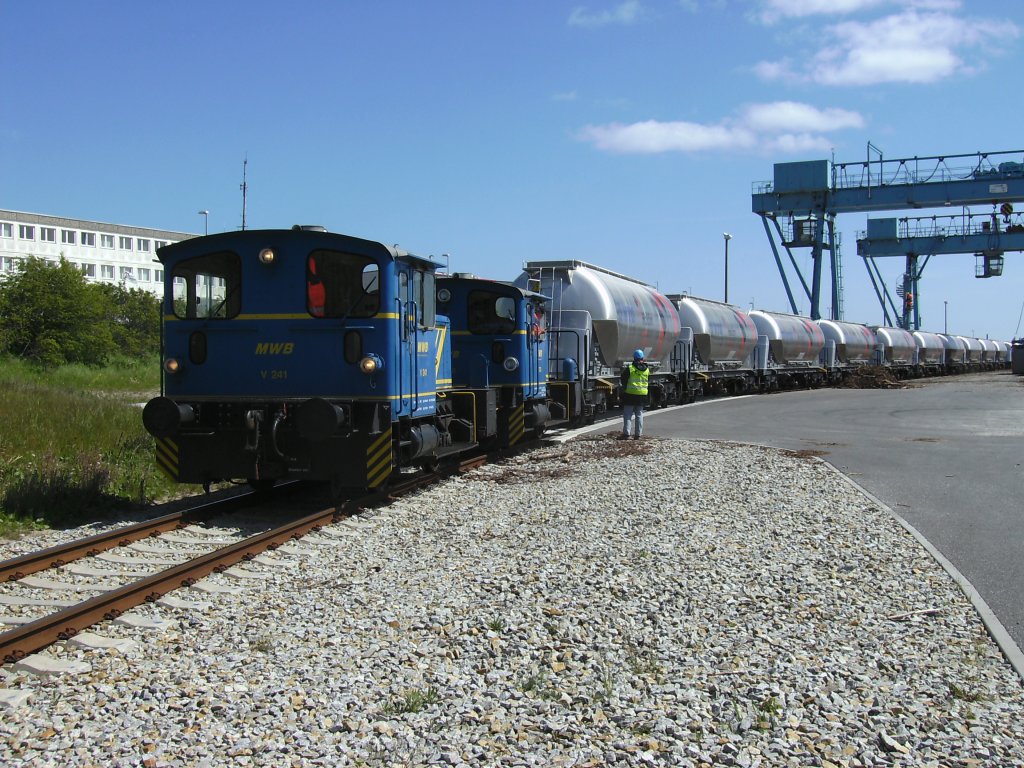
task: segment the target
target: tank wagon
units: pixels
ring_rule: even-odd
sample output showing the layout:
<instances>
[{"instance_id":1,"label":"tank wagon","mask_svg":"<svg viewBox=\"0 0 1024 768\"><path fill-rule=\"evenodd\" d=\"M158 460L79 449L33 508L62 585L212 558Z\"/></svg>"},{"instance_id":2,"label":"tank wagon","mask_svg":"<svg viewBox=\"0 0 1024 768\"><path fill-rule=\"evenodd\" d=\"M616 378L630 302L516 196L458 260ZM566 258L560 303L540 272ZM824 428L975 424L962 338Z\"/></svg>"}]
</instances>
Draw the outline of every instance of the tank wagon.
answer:
<instances>
[{"instance_id":1,"label":"tank wagon","mask_svg":"<svg viewBox=\"0 0 1024 768\"><path fill-rule=\"evenodd\" d=\"M796 315L752 309L748 314L762 339L756 365L766 370L773 371L783 385L816 386L825 381L827 372L820 366L820 357L826 343L821 327L810 319Z\"/></svg>"},{"instance_id":2,"label":"tank wagon","mask_svg":"<svg viewBox=\"0 0 1024 768\"><path fill-rule=\"evenodd\" d=\"M673 304L652 286L621 274L581 261L528 261L514 284L528 287L550 298L549 337L549 376L554 383L551 393L557 412L576 413L592 417L619 403L619 373L623 365L632 359L634 350L642 349L651 368L650 395L655 405L680 401L679 385L686 380L674 374L672 368L673 348L680 334L679 318Z\"/></svg>"},{"instance_id":3,"label":"tank wagon","mask_svg":"<svg viewBox=\"0 0 1024 768\"><path fill-rule=\"evenodd\" d=\"M924 372L934 374L940 372L945 363L949 346L949 338L942 335L923 331L914 331L912 335L917 346L917 366Z\"/></svg>"},{"instance_id":4,"label":"tank wagon","mask_svg":"<svg viewBox=\"0 0 1024 768\"><path fill-rule=\"evenodd\" d=\"M918 344L911 332L905 329L882 326L872 326L876 339L879 352L879 362L893 369L900 375L912 375L918 348Z\"/></svg>"},{"instance_id":5,"label":"tank wagon","mask_svg":"<svg viewBox=\"0 0 1024 768\"><path fill-rule=\"evenodd\" d=\"M693 383L689 388L693 394L710 393L738 393L748 391L755 383L756 377L753 371L753 357L757 340L757 329L747 315L733 305L682 294L668 295L677 310L681 329L677 347L675 369L686 372Z\"/></svg>"},{"instance_id":6,"label":"tank wagon","mask_svg":"<svg viewBox=\"0 0 1024 768\"><path fill-rule=\"evenodd\" d=\"M862 366L877 364L877 344L874 332L865 325L833 320L818 320L817 323L822 332L825 341L820 360L823 367L830 372L830 380L836 381L846 374Z\"/></svg>"}]
</instances>

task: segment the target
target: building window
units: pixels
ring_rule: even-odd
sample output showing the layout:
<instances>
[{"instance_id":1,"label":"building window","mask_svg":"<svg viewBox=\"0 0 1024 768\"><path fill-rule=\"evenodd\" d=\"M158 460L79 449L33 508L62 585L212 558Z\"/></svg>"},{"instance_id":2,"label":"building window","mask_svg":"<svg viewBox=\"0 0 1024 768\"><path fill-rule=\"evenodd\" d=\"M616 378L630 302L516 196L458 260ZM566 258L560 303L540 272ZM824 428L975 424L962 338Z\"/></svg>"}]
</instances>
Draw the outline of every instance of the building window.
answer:
<instances>
[{"instance_id":1,"label":"building window","mask_svg":"<svg viewBox=\"0 0 1024 768\"><path fill-rule=\"evenodd\" d=\"M86 277L95 278L96 274L96 264L82 264L82 274Z\"/></svg>"},{"instance_id":2,"label":"building window","mask_svg":"<svg viewBox=\"0 0 1024 768\"><path fill-rule=\"evenodd\" d=\"M114 279L114 269L113 265L101 265L101 278L108 279Z\"/></svg>"},{"instance_id":3,"label":"building window","mask_svg":"<svg viewBox=\"0 0 1024 768\"><path fill-rule=\"evenodd\" d=\"M119 248L122 250L132 250L132 238L130 237L121 236L119 239Z\"/></svg>"},{"instance_id":4,"label":"building window","mask_svg":"<svg viewBox=\"0 0 1024 768\"><path fill-rule=\"evenodd\" d=\"M96 242L95 233L87 232L81 232L81 245L86 246L95 247Z\"/></svg>"},{"instance_id":5,"label":"building window","mask_svg":"<svg viewBox=\"0 0 1024 768\"><path fill-rule=\"evenodd\" d=\"M19 238L25 240L34 240L34 227L27 225L19 225Z\"/></svg>"},{"instance_id":6,"label":"building window","mask_svg":"<svg viewBox=\"0 0 1024 768\"><path fill-rule=\"evenodd\" d=\"M155 270L155 281L162 283L164 279L164 275L163 270Z\"/></svg>"},{"instance_id":7,"label":"building window","mask_svg":"<svg viewBox=\"0 0 1024 768\"><path fill-rule=\"evenodd\" d=\"M136 249L140 252L148 252L150 249L150 239L144 239L140 238L136 240Z\"/></svg>"},{"instance_id":8,"label":"building window","mask_svg":"<svg viewBox=\"0 0 1024 768\"><path fill-rule=\"evenodd\" d=\"M56 242L56 229L48 227L40 227L40 242Z\"/></svg>"},{"instance_id":9,"label":"building window","mask_svg":"<svg viewBox=\"0 0 1024 768\"><path fill-rule=\"evenodd\" d=\"M147 268L138 268L138 277L139 281L149 282L151 279L151 270Z\"/></svg>"},{"instance_id":10,"label":"building window","mask_svg":"<svg viewBox=\"0 0 1024 768\"><path fill-rule=\"evenodd\" d=\"M73 245L76 244L76 232L72 230L61 230L61 243Z\"/></svg>"},{"instance_id":11,"label":"building window","mask_svg":"<svg viewBox=\"0 0 1024 768\"><path fill-rule=\"evenodd\" d=\"M121 266L120 269L120 279L125 280L134 281L133 269L130 267Z\"/></svg>"},{"instance_id":12,"label":"building window","mask_svg":"<svg viewBox=\"0 0 1024 768\"><path fill-rule=\"evenodd\" d=\"M107 234L101 234L101 247L108 248L114 248L114 236Z\"/></svg>"},{"instance_id":13,"label":"building window","mask_svg":"<svg viewBox=\"0 0 1024 768\"><path fill-rule=\"evenodd\" d=\"M4 237L9 238L13 237L13 229L12 224L8 223L0 223L0 236Z\"/></svg>"},{"instance_id":14,"label":"building window","mask_svg":"<svg viewBox=\"0 0 1024 768\"><path fill-rule=\"evenodd\" d=\"M156 240L155 243L155 249L159 249L167 245L167 241L160 240Z\"/></svg>"},{"instance_id":15,"label":"building window","mask_svg":"<svg viewBox=\"0 0 1024 768\"><path fill-rule=\"evenodd\" d=\"M18 259L13 257L0 258L0 270L10 272L17 270Z\"/></svg>"}]
</instances>

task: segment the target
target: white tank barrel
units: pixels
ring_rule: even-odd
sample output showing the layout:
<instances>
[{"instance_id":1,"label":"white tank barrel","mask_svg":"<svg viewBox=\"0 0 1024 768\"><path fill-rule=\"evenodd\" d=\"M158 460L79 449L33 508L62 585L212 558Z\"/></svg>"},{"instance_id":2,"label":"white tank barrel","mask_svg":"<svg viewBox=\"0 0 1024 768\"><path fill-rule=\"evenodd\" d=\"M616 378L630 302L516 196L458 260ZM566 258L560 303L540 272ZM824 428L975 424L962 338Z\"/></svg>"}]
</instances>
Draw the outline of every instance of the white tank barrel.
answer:
<instances>
[{"instance_id":1,"label":"white tank barrel","mask_svg":"<svg viewBox=\"0 0 1024 768\"><path fill-rule=\"evenodd\" d=\"M994 340L986 339L979 339L982 345L982 360L986 362L996 362L998 359L998 345Z\"/></svg>"},{"instance_id":2,"label":"white tank barrel","mask_svg":"<svg viewBox=\"0 0 1024 768\"><path fill-rule=\"evenodd\" d=\"M759 335L767 336L772 355L777 363L783 364L804 363L809 364L818 362L820 353L826 343L820 327L808 318L795 315L757 310L746 313L756 326Z\"/></svg>"},{"instance_id":3,"label":"white tank barrel","mask_svg":"<svg viewBox=\"0 0 1024 768\"><path fill-rule=\"evenodd\" d=\"M668 297L677 307L681 328L692 328L695 348L701 361L709 367L734 367L744 362L755 349L758 334L756 326L746 314L733 305L684 295L669 295Z\"/></svg>"},{"instance_id":4,"label":"white tank barrel","mask_svg":"<svg viewBox=\"0 0 1024 768\"><path fill-rule=\"evenodd\" d=\"M982 359L983 346L979 339L971 337L958 336L957 338L964 347L966 355L966 361L969 363L980 363Z\"/></svg>"},{"instance_id":5,"label":"white tank barrel","mask_svg":"<svg viewBox=\"0 0 1024 768\"><path fill-rule=\"evenodd\" d=\"M915 352L918 346L911 332L905 329L881 326L872 326L877 338L877 342L884 347L884 362L891 365L907 365L912 364Z\"/></svg>"},{"instance_id":6,"label":"white tank barrel","mask_svg":"<svg viewBox=\"0 0 1024 768\"><path fill-rule=\"evenodd\" d=\"M942 335L923 331L916 331L912 333L918 348L918 362L922 364L941 364L945 362L947 345L946 339Z\"/></svg>"},{"instance_id":7,"label":"white tank barrel","mask_svg":"<svg viewBox=\"0 0 1024 768\"><path fill-rule=\"evenodd\" d=\"M523 273L514 283L521 288L529 284L536 290L550 297L552 311L584 310L590 313L597 349L603 364L614 368L632 360L634 350L642 349L649 361L659 362L667 359L679 335L680 328L678 314L670 301L653 287L623 275L584 262L572 260L526 262Z\"/></svg>"},{"instance_id":8,"label":"white tank barrel","mask_svg":"<svg viewBox=\"0 0 1024 768\"><path fill-rule=\"evenodd\" d=\"M844 364L869 364L874 361L877 344L874 332L867 325L839 321L818 319L817 323L826 340L835 342L837 360Z\"/></svg>"},{"instance_id":9,"label":"white tank barrel","mask_svg":"<svg viewBox=\"0 0 1024 768\"><path fill-rule=\"evenodd\" d=\"M941 334L945 347L946 356L944 361L948 365L963 365L966 361L966 345L957 336L946 334Z\"/></svg>"}]
</instances>

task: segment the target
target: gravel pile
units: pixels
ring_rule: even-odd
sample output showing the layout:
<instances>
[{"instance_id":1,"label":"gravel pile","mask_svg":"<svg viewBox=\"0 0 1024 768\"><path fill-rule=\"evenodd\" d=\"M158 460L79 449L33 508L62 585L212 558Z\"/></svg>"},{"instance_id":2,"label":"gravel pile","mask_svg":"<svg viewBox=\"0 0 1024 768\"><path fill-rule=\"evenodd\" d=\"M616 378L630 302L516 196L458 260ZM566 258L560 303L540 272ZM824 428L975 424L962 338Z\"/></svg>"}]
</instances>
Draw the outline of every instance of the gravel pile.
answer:
<instances>
[{"instance_id":1,"label":"gravel pile","mask_svg":"<svg viewBox=\"0 0 1024 768\"><path fill-rule=\"evenodd\" d=\"M89 664L90 672L43 678L3 667L0 687L32 691L28 702L0 716L0 765L104 766L417 766L1005 766L1024 765L1024 690L959 588L898 523L823 463L757 448L659 440L619 442L604 436L572 442L486 468L296 542L244 567L253 579L218 573L206 581L241 590L221 593L182 589L175 595L207 604L203 610L147 605L134 613L172 622L163 633L107 624L96 631L140 644L125 651L85 651L64 642L47 653Z\"/></svg>"}]
</instances>

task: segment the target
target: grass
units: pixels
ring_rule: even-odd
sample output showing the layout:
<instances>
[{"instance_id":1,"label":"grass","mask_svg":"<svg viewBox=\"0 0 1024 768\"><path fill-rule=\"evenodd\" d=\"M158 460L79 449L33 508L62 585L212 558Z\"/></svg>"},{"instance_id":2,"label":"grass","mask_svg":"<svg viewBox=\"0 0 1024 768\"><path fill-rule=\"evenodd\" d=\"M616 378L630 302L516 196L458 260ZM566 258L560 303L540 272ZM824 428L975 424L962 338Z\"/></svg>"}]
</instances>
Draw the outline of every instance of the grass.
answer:
<instances>
[{"instance_id":1,"label":"grass","mask_svg":"<svg viewBox=\"0 0 1024 768\"><path fill-rule=\"evenodd\" d=\"M0 423L6 425L0 433L0 535L8 537L33 528L72 526L92 522L116 510L139 508L156 500L182 494L182 490L158 471L153 458L153 440L142 427L140 403L158 390L158 363L123 362L97 369L76 365L44 370L13 359L0 357Z\"/></svg>"},{"instance_id":2,"label":"grass","mask_svg":"<svg viewBox=\"0 0 1024 768\"><path fill-rule=\"evenodd\" d=\"M382 708L382 712L389 716L411 713L417 713L438 702L440 698L437 690L431 687L423 691L412 689L405 690L401 697L392 700Z\"/></svg>"}]
</instances>

